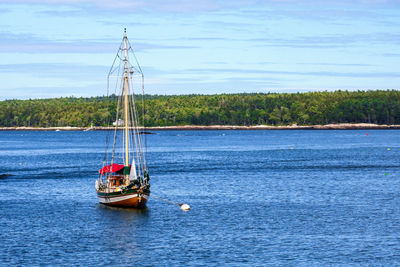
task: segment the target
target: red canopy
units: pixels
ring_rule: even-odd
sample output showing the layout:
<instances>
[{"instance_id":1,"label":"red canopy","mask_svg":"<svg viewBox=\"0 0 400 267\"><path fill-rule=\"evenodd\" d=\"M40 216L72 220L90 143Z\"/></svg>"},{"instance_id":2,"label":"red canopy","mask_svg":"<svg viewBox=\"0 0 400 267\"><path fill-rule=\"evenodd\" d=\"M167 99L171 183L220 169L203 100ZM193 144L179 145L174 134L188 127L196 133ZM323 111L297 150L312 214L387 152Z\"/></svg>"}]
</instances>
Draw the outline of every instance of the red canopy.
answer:
<instances>
[{"instance_id":1,"label":"red canopy","mask_svg":"<svg viewBox=\"0 0 400 267\"><path fill-rule=\"evenodd\" d=\"M116 172L124 168L124 165L120 164L110 164L112 165L107 165L100 169L99 171L103 176L106 173L112 172Z\"/></svg>"}]
</instances>

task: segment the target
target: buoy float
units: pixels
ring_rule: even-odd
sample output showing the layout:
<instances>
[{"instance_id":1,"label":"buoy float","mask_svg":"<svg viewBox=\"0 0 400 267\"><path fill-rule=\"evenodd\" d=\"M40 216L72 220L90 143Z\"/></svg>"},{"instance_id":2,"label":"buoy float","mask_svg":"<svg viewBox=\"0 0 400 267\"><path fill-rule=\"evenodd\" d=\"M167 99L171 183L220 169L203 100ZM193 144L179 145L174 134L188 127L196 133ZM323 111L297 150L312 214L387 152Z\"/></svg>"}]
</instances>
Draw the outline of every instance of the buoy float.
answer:
<instances>
[{"instance_id":1,"label":"buoy float","mask_svg":"<svg viewBox=\"0 0 400 267\"><path fill-rule=\"evenodd\" d=\"M155 197L167 203L179 206L181 210L185 211L189 211L190 210L190 206L188 204L182 203L175 203L168 200L160 197L156 195L153 193L152 192L153 197Z\"/></svg>"},{"instance_id":2,"label":"buoy float","mask_svg":"<svg viewBox=\"0 0 400 267\"><path fill-rule=\"evenodd\" d=\"M177 204L179 205L181 210L187 211L190 210L190 206L187 204L181 203L183 204Z\"/></svg>"}]
</instances>

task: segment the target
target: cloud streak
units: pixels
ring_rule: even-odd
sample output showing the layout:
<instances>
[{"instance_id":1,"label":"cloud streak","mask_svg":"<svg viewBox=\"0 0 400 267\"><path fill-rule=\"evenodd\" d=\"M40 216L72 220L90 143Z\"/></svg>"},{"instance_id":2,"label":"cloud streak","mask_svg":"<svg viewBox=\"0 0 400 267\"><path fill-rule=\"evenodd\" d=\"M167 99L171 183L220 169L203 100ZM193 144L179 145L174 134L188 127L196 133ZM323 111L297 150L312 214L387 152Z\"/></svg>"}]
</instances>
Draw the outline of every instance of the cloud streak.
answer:
<instances>
[{"instance_id":1,"label":"cloud streak","mask_svg":"<svg viewBox=\"0 0 400 267\"><path fill-rule=\"evenodd\" d=\"M257 46L281 47L304 48L337 48L358 45L363 46L368 45L391 44L400 45L400 33L376 32L378 33L358 34L330 34L311 36L303 36L291 38L252 38L245 41L253 43Z\"/></svg>"},{"instance_id":2,"label":"cloud streak","mask_svg":"<svg viewBox=\"0 0 400 267\"><path fill-rule=\"evenodd\" d=\"M36 63L32 64L0 64L0 73L28 73L37 77L41 76L46 77L63 77L80 76L84 77L88 75L92 75L95 73L102 73L105 75L108 71L110 67L104 66L82 65L77 64L57 63Z\"/></svg>"},{"instance_id":3,"label":"cloud streak","mask_svg":"<svg viewBox=\"0 0 400 267\"><path fill-rule=\"evenodd\" d=\"M113 41L76 40L67 41L56 41L45 39L29 34L13 34L5 32L0 33L0 52L29 53L109 53L112 51L117 51L115 40ZM172 45L155 44L149 43L136 42L131 44L134 46L135 51L141 51L161 49L161 50L166 49L168 50L173 49L189 49L196 48L196 46Z\"/></svg>"},{"instance_id":4,"label":"cloud streak","mask_svg":"<svg viewBox=\"0 0 400 267\"><path fill-rule=\"evenodd\" d=\"M304 76L327 77L340 77L363 78L400 78L400 72L345 72L323 71L279 71L271 70L249 69L241 69L221 68L217 69L199 68L194 69L189 69L182 72L199 73L222 73L251 74L274 75L287 75Z\"/></svg>"},{"instance_id":5,"label":"cloud streak","mask_svg":"<svg viewBox=\"0 0 400 267\"><path fill-rule=\"evenodd\" d=\"M158 11L175 12L211 11L225 8L242 6L246 3L253 3L257 1L246 0L237 1L209 0L194 1L186 0L134 0L136 1L128 0L116 0L112 1L106 0L60 0L56 1L50 0L1 0L0 3L9 4L18 4L33 5L37 4L50 6L53 5L80 6L87 6L101 10L123 10L132 12L137 11L154 10Z\"/></svg>"},{"instance_id":6,"label":"cloud streak","mask_svg":"<svg viewBox=\"0 0 400 267\"><path fill-rule=\"evenodd\" d=\"M17 4L34 5L38 4L52 6L56 5L79 6L84 6L94 8L101 10L123 10L132 12L150 10L170 12L191 12L214 11L232 9L258 7L284 6L293 7L305 6L310 7L317 5L324 6L328 4L338 6L338 7L359 5L364 6L373 6L378 7L385 6L398 6L398 1L394 0L354 0L350 2L346 0L325 0L322 5L321 1L311 0L267 0L263 1L255 0L237 0L233 1L217 0L200 0L196 1L188 0L117 0L110 1L106 0L26 0L0 0L0 3L13 5Z\"/></svg>"}]
</instances>

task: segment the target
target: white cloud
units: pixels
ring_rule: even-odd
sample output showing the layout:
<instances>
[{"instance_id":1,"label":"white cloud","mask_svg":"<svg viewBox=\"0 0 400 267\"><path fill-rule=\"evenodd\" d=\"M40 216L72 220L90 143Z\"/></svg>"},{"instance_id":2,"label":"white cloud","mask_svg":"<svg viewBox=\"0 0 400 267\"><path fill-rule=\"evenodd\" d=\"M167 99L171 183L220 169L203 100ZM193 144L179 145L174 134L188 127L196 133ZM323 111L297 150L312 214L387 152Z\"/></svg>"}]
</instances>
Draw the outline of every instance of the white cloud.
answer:
<instances>
[{"instance_id":1,"label":"white cloud","mask_svg":"<svg viewBox=\"0 0 400 267\"><path fill-rule=\"evenodd\" d=\"M232 9L254 7L264 7L284 5L287 6L295 6L299 7L304 6L327 6L325 5L348 6L357 5L361 6L365 5L386 6L399 5L399 0L355 0L351 1L345 0L327 0L323 1L311 0L266 0L262 1L258 0L237 0L233 1L219 0L199 0L195 1L191 0L108 0L0 0L0 3L9 4L24 4L33 5L37 4L46 5L52 5L56 6L63 5L89 7L105 10L115 9L129 11L140 11L151 10L173 12L188 12L211 11L226 9Z\"/></svg>"}]
</instances>

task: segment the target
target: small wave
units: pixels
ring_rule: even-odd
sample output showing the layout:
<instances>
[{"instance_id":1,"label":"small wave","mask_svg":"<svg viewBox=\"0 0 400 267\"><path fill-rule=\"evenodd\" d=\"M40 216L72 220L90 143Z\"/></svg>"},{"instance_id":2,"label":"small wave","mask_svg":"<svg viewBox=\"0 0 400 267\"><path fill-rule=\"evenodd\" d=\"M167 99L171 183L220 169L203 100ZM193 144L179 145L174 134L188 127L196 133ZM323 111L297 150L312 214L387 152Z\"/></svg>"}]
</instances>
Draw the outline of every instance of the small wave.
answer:
<instances>
[{"instance_id":1,"label":"small wave","mask_svg":"<svg viewBox=\"0 0 400 267\"><path fill-rule=\"evenodd\" d=\"M15 175L7 174L0 174L0 180L4 179L4 180L8 178L20 180L27 180L48 179L78 179L88 177L92 177L97 178L98 172L88 171L83 171L81 172L78 171L74 172L52 172L30 173L19 173Z\"/></svg>"},{"instance_id":2,"label":"small wave","mask_svg":"<svg viewBox=\"0 0 400 267\"><path fill-rule=\"evenodd\" d=\"M96 177L98 173L98 172L78 171L74 171L72 172L46 172L34 174L31 177L31 178L36 179L63 179L80 178L85 177L89 175L90 176Z\"/></svg>"},{"instance_id":3,"label":"small wave","mask_svg":"<svg viewBox=\"0 0 400 267\"><path fill-rule=\"evenodd\" d=\"M0 174L0 179L8 179L6 178L10 177L15 175L9 174L5 173L7 174Z\"/></svg>"}]
</instances>

